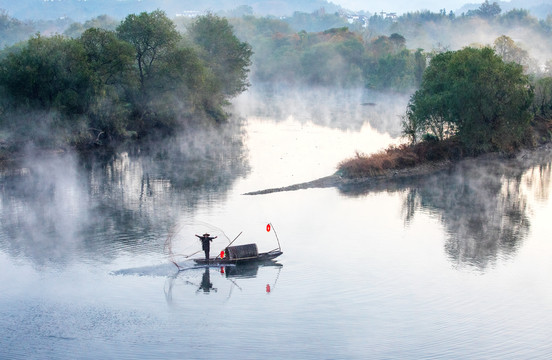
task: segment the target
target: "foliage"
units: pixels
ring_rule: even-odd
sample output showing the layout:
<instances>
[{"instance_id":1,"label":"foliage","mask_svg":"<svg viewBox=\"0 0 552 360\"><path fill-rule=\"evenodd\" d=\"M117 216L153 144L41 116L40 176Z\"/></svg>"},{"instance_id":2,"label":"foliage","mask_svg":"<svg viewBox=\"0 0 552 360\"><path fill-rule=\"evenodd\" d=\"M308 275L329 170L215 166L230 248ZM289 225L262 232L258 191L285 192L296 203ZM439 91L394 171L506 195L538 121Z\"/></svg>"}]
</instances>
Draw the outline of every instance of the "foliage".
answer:
<instances>
[{"instance_id":1,"label":"foliage","mask_svg":"<svg viewBox=\"0 0 552 360\"><path fill-rule=\"evenodd\" d=\"M86 109L92 83L92 75L86 64L86 56L83 46L78 42L65 39L59 35L47 38L37 35L29 40L21 50L9 53L0 65L0 83L4 86L6 91L16 104L42 108L48 110L54 108L68 114L83 114Z\"/></svg>"},{"instance_id":2,"label":"foliage","mask_svg":"<svg viewBox=\"0 0 552 360\"><path fill-rule=\"evenodd\" d=\"M28 40L0 52L0 131L7 131L22 141L43 138L42 146L59 146L66 144L85 146L136 136L144 136L154 133L170 133L186 126L192 121L223 121L225 117L222 107L230 96L235 96L247 87L247 74L251 52L249 45L238 41L225 20L208 15L205 19L200 17L196 22L209 25L218 36L202 39L201 47L184 38L162 11L157 10L150 13L131 14L114 31L91 26L75 39L59 35L44 37L38 34ZM210 49L212 56L205 55Z\"/></svg>"},{"instance_id":3,"label":"foliage","mask_svg":"<svg viewBox=\"0 0 552 360\"><path fill-rule=\"evenodd\" d=\"M406 49L406 39L398 33L387 36L381 36L369 42L365 41L362 36L346 27L332 28L320 32L310 33L306 31L295 32L275 19L259 19L251 17L246 17L234 22L237 33L253 45L255 50L252 73L252 79L265 82L301 83L311 85L356 87L366 85L375 89L391 89L401 91L407 91L418 85L425 65L425 55L422 50L412 51Z\"/></svg>"},{"instance_id":4,"label":"foliage","mask_svg":"<svg viewBox=\"0 0 552 360\"><path fill-rule=\"evenodd\" d=\"M133 86L136 82L132 67L134 60L134 49L130 44L118 39L115 32L96 28L88 28L78 40L83 46L85 51L87 62L92 74L94 97L88 112L90 128L99 133L103 133L108 139L123 137L127 134L128 119L127 102L125 91Z\"/></svg>"},{"instance_id":5,"label":"foliage","mask_svg":"<svg viewBox=\"0 0 552 360\"><path fill-rule=\"evenodd\" d=\"M531 108L533 115L542 117L546 119L552 119L552 77L545 77L536 80L533 86L534 88L534 99Z\"/></svg>"},{"instance_id":6,"label":"foliage","mask_svg":"<svg viewBox=\"0 0 552 360\"><path fill-rule=\"evenodd\" d=\"M199 46L200 50L200 55L208 65L214 76L217 80L223 94L232 97L244 91L249 85L247 80L248 68L251 64L252 49L248 43L242 42L234 35L233 30L227 19L212 14L208 14L199 18L189 27L189 34L193 42Z\"/></svg>"},{"instance_id":7,"label":"foliage","mask_svg":"<svg viewBox=\"0 0 552 360\"><path fill-rule=\"evenodd\" d=\"M134 14L128 15L122 23L117 28L118 37L135 47L136 60L139 73L140 85L143 91L147 87L154 77L158 63L173 50L180 39L180 35L176 30L174 23L160 10L156 10L150 13L144 12L138 15Z\"/></svg>"},{"instance_id":8,"label":"foliage","mask_svg":"<svg viewBox=\"0 0 552 360\"><path fill-rule=\"evenodd\" d=\"M531 104L533 94L527 76L523 74L522 67L514 63L506 63L489 48L476 49L466 48L459 51L442 53L433 58L423 77L421 88L412 95L403 126L403 132L414 142L421 134L431 133L441 140L450 137L456 137L469 153L476 153L494 150L509 151L519 146L524 140L527 134L530 118L529 108Z\"/></svg>"},{"instance_id":9,"label":"foliage","mask_svg":"<svg viewBox=\"0 0 552 360\"><path fill-rule=\"evenodd\" d=\"M491 5L488 0L484 0L486 1L476 10L468 11L467 15L470 16L478 16L484 18L493 18L499 15L502 11L498 3L494 1Z\"/></svg>"},{"instance_id":10,"label":"foliage","mask_svg":"<svg viewBox=\"0 0 552 360\"><path fill-rule=\"evenodd\" d=\"M77 38L81 36L86 30L93 28L108 30L114 31L119 23L114 19L106 15L101 15L97 17L86 21L82 24L77 22L72 23L63 33L67 37Z\"/></svg>"},{"instance_id":11,"label":"foliage","mask_svg":"<svg viewBox=\"0 0 552 360\"><path fill-rule=\"evenodd\" d=\"M364 74L367 86L376 89L391 89L401 91L407 91L414 87L418 86L421 80L421 75L425 68L425 56L420 48L415 52L407 50L405 45L406 39L400 34L394 33L389 36L380 36L373 40L367 50L366 62L364 68Z\"/></svg>"},{"instance_id":12,"label":"foliage","mask_svg":"<svg viewBox=\"0 0 552 360\"><path fill-rule=\"evenodd\" d=\"M518 64L522 65L526 64L529 58L527 51L518 46L511 38L505 35L502 35L494 41L494 49L497 55L501 57L505 62L514 62Z\"/></svg>"}]
</instances>

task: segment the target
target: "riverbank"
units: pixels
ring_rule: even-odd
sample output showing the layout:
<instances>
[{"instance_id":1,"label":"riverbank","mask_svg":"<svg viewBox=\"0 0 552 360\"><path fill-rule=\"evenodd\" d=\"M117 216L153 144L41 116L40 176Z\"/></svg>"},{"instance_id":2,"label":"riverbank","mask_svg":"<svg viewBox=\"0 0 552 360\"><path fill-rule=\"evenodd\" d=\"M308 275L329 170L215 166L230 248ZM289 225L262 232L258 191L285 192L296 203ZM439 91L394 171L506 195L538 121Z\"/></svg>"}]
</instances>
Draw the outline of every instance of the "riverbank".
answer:
<instances>
[{"instance_id":1,"label":"riverbank","mask_svg":"<svg viewBox=\"0 0 552 360\"><path fill-rule=\"evenodd\" d=\"M552 158L552 142L547 142L531 149L523 149L513 154L506 154L495 152L488 153L475 157L467 157L455 160L450 159L437 161L427 161L414 166L380 170L377 174L371 173L364 176L346 177L339 170L334 174L311 181L292 185L249 192L242 195L261 195L279 192L302 190L316 188L330 188L334 187L344 191L350 191L356 188L372 188L376 189L386 186L407 181L410 179L422 178L436 174L441 171L447 171L455 167L474 162L487 162L491 161L499 163L505 167L514 169L517 168L526 168L540 164L548 159Z\"/></svg>"}]
</instances>

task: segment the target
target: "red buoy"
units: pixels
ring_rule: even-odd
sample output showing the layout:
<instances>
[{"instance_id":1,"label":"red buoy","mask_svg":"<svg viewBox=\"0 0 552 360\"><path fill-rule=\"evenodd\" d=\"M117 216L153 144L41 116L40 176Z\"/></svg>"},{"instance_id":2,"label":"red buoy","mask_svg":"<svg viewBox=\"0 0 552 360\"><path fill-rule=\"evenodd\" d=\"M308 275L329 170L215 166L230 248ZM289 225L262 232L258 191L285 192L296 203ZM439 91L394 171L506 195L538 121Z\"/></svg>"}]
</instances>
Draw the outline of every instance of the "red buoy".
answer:
<instances>
[{"instance_id":1,"label":"red buoy","mask_svg":"<svg viewBox=\"0 0 552 360\"><path fill-rule=\"evenodd\" d=\"M225 252L223 249L220 254L220 257L221 259L224 258Z\"/></svg>"}]
</instances>

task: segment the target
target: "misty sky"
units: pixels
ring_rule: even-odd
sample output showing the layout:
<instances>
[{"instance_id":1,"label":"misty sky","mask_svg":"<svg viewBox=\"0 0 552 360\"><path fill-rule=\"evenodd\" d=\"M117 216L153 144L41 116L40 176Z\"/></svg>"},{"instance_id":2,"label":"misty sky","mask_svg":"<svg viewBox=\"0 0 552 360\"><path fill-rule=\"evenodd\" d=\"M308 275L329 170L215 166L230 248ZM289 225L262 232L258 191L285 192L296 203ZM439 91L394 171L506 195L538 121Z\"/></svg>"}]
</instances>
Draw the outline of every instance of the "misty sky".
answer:
<instances>
[{"instance_id":1,"label":"misty sky","mask_svg":"<svg viewBox=\"0 0 552 360\"><path fill-rule=\"evenodd\" d=\"M381 11L402 13L410 11L423 10L429 10L436 12L444 8L448 13L450 10L455 11L467 3L482 3L484 0L447 0L443 1L435 0L388 0L384 2L373 0L329 0L332 2L348 9L355 10L365 10L371 12Z\"/></svg>"}]
</instances>

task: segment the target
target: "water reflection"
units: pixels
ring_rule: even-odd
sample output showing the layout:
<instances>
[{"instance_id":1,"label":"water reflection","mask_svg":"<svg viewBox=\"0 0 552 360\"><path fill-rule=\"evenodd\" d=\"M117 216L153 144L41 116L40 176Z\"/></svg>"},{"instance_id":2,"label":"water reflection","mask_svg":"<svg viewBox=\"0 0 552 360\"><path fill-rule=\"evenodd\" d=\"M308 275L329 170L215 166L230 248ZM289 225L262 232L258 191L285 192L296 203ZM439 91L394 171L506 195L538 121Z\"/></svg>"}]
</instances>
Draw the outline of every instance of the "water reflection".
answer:
<instances>
[{"instance_id":1,"label":"water reflection","mask_svg":"<svg viewBox=\"0 0 552 360\"><path fill-rule=\"evenodd\" d=\"M404 220L407 225L421 212L437 217L444 226L448 237L445 244L445 249L452 263L459 267L468 266L483 270L502 259L507 259L515 255L530 229L531 204L535 201L547 201L550 186L551 166L551 152L547 150L513 160L505 161L479 159L462 162L453 169L429 176L387 182L363 187L343 188L343 193L350 195L358 195L374 191L402 192L404 198L402 212Z\"/></svg>"},{"instance_id":2,"label":"water reflection","mask_svg":"<svg viewBox=\"0 0 552 360\"><path fill-rule=\"evenodd\" d=\"M196 291L198 292L201 290L206 293L210 292L212 290L216 292L217 290L218 289L214 288L210 278L210 271L209 267L206 267L204 272L202 276L201 284L199 285L199 289Z\"/></svg>"},{"instance_id":3,"label":"water reflection","mask_svg":"<svg viewBox=\"0 0 552 360\"><path fill-rule=\"evenodd\" d=\"M192 267L183 269L168 277L165 283L164 290L166 300L169 305L174 305L176 301L181 301L192 293L199 294L209 294L221 292L225 299L229 299L232 295L235 289L241 292L252 290L255 292L263 291L267 293L272 292L275 288L279 278L281 269L283 268L282 264L274 261L267 261L265 262L257 262L246 264L237 264L221 266ZM260 269L273 269L277 272L271 271L260 274Z\"/></svg>"},{"instance_id":4,"label":"water reflection","mask_svg":"<svg viewBox=\"0 0 552 360\"><path fill-rule=\"evenodd\" d=\"M0 175L0 249L15 258L26 258L39 266L54 264L62 265L74 261L88 260L109 261L122 251L136 252L163 252L162 242L167 231L182 213L193 211L200 203L204 206L216 201L223 201L235 180L249 173L247 152L243 143L243 130L241 124L218 128L194 131L165 141L130 147L110 153L79 156L69 153L41 155L30 154L16 168L4 170Z\"/></svg>"}]
</instances>

